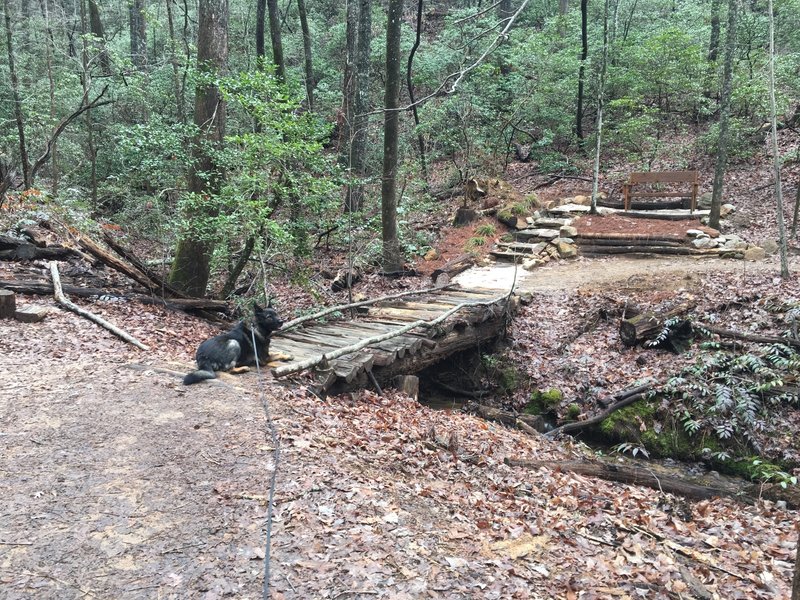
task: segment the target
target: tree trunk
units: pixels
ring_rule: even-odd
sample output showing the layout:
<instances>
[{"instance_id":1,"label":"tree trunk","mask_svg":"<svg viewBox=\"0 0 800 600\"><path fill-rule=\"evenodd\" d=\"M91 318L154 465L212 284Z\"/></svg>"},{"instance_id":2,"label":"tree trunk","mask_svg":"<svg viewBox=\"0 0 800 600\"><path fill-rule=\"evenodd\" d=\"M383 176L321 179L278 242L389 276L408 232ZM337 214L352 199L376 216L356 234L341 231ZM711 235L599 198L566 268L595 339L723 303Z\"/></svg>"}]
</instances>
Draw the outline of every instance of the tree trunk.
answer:
<instances>
[{"instance_id":1,"label":"tree trunk","mask_svg":"<svg viewBox=\"0 0 800 600\"><path fill-rule=\"evenodd\" d=\"M720 9L722 0L712 0L711 5L711 16L710 20L711 28L709 43L709 49L707 57L708 61L714 63L718 57L720 33Z\"/></svg>"},{"instance_id":2,"label":"tree trunk","mask_svg":"<svg viewBox=\"0 0 800 600\"><path fill-rule=\"evenodd\" d=\"M111 62L108 51L106 47L106 40L98 6L94 0L88 0L90 32L100 45L99 56L99 61L103 75L106 76L111 76Z\"/></svg>"},{"instance_id":3,"label":"tree trunk","mask_svg":"<svg viewBox=\"0 0 800 600\"><path fill-rule=\"evenodd\" d=\"M604 90L607 66L609 38L608 31L608 20L609 0L605 0L603 18L603 50L601 62L601 69L598 87L597 110L596 144L592 186L590 213L597 214L597 199L599 184L599 177L603 120L604 96Z\"/></svg>"},{"instance_id":4,"label":"tree trunk","mask_svg":"<svg viewBox=\"0 0 800 600\"><path fill-rule=\"evenodd\" d=\"M176 113L179 124L186 124L185 98L184 87L179 68L179 61L177 55L177 39L175 35L174 16L173 18L172 4L173 0L165 0L168 23L168 27L170 43L170 62L172 66L173 76L173 83L176 107Z\"/></svg>"},{"instance_id":5,"label":"tree trunk","mask_svg":"<svg viewBox=\"0 0 800 600\"><path fill-rule=\"evenodd\" d=\"M11 88L14 105L14 113L18 134L18 138L20 153L20 161L22 166L24 185L25 189L31 188L32 183L30 173L30 165L25 134L24 118L22 110L22 102L19 90L19 85L14 56L12 32L10 8L10 4L8 0L4 0L5 28L6 32L7 50Z\"/></svg>"},{"instance_id":6,"label":"tree trunk","mask_svg":"<svg viewBox=\"0 0 800 600\"><path fill-rule=\"evenodd\" d=\"M50 22L47 0L39 0L40 8L45 23L47 38L45 45L45 55L47 70L49 89L49 110L51 119L55 122L56 118L55 83L53 72L53 50L55 46L54 38ZM59 188L59 176L57 146L57 141L54 140L51 147L51 182L52 192L54 196L58 196ZM34 185L34 181L35 173L31 173L31 185Z\"/></svg>"},{"instance_id":7,"label":"tree trunk","mask_svg":"<svg viewBox=\"0 0 800 600\"><path fill-rule=\"evenodd\" d=\"M84 0L80 0L81 14L82 48L81 58L82 69L81 78L84 102L86 102L91 88L91 77L89 53L89 42L87 34L87 18ZM94 141L93 123L91 112L87 111L85 116L87 132L87 150L89 155L90 165L91 205L93 210L97 210L98 206L97 199L97 170L96 151ZM102 40L102 25L97 7L93 0L87 0L89 7L89 16L91 31L97 37L96 28ZM104 73L110 70L104 48L100 56L100 62Z\"/></svg>"},{"instance_id":8,"label":"tree trunk","mask_svg":"<svg viewBox=\"0 0 800 600\"><path fill-rule=\"evenodd\" d=\"M189 176L189 192L212 199L219 193L224 175L222 167L216 164L204 147L210 145L220 149L224 140L226 115L225 103L216 85L201 82L196 86L194 122L200 132L193 145L193 166ZM211 70L212 74L222 75L226 69L228 46L228 0L200 0L197 62L199 72ZM210 274L210 261L213 248L213 241L184 237L178 244L169 280L172 285L192 296L202 296L205 292ZM196 218L213 218L218 211L211 205Z\"/></svg>"},{"instance_id":9,"label":"tree trunk","mask_svg":"<svg viewBox=\"0 0 800 600\"><path fill-rule=\"evenodd\" d=\"M351 151L353 123L355 100L355 69L358 22L358 4L354 1L347 1L346 28L346 40L344 74L342 85L342 100L341 119L339 135L339 164L345 169L351 169Z\"/></svg>"},{"instance_id":10,"label":"tree trunk","mask_svg":"<svg viewBox=\"0 0 800 600\"><path fill-rule=\"evenodd\" d=\"M305 0L297 0L298 10L303 39L305 80L306 96L309 111L313 113L314 107L314 97L315 79L313 71L311 36L307 18L307 14Z\"/></svg>"},{"instance_id":11,"label":"tree trunk","mask_svg":"<svg viewBox=\"0 0 800 600\"><path fill-rule=\"evenodd\" d=\"M558 12L559 16L559 22L558 29L561 36L564 37L567 32L567 17L569 13L569 0L559 0L559 8Z\"/></svg>"},{"instance_id":12,"label":"tree trunk","mask_svg":"<svg viewBox=\"0 0 800 600\"><path fill-rule=\"evenodd\" d=\"M583 146L584 137L582 124L584 95L585 73L585 66L588 55L588 0L581 0L581 41L582 47L578 78L578 86L575 131L579 146Z\"/></svg>"},{"instance_id":13,"label":"tree trunk","mask_svg":"<svg viewBox=\"0 0 800 600\"><path fill-rule=\"evenodd\" d=\"M736 35L738 0L729 0L728 28L725 51L723 79L719 115L719 138L717 142L717 153L714 176L711 207L708 225L716 229L720 229L720 213L723 188L723 180L727 165L727 151L729 132L730 102L732 90L733 63L736 46Z\"/></svg>"},{"instance_id":14,"label":"tree trunk","mask_svg":"<svg viewBox=\"0 0 800 600\"><path fill-rule=\"evenodd\" d=\"M407 85L415 126L419 129L420 121L414 93L414 88L412 78L413 59L421 43L422 19L423 0L418 0L417 4L416 23L416 35L414 44L410 52L407 65ZM417 137L420 159L420 166L422 170L422 174L425 184L428 185L428 174L424 136L418 130Z\"/></svg>"},{"instance_id":15,"label":"tree trunk","mask_svg":"<svg viewBox=\"0 0 800 600\"><path fill-rule=\"evenodd\" d=\"M147 24L145 16L145 0L130 0L129 11L130 44L131 58L132 63L140 70L145 70L147 63Z\"/></svg>"},{"instance_id":16,"label":"tree trunk","mask_svg":"<svg viewBox=\"0 0 800 600\"><path fill-rule=\"evenodd\" d=\"M359 180L355 183L348 185L345 200L345 212L352 212L360 211L363 205L364 187L363 181L367 174L367 152L368 130L369 91L370 69L371 35L371 0L359 0L359 9L356 48L356 56L353 74L355 81L354 92L352 140L350 154L350 165L351 173Z\"/></svg>"},{"instance_id":17,"label":"tree trunk","mask_svg":"<svg viewBox=\"0 0 800 600\"><path fill-rule=\"evenodd\" d=\"M769 71L769 89L771 124L771 146L772 146L775 195L777 210L777 219L779 235L779 243L781 266L781 277L785 279L789 277L788 256L786 228L784 220L784 209L781 176L781 161L777 138L777 124L775 90L775 72L774 68L775 60L774 25L773 1L769 0L768 4L769 16L769 46L770 50Z\"/></svg>"},{"instance_id":18,"label":"tree trunk","mask_svg":"<svg viewBox=\"0 0 800 600\"><path fill-rule=\"evenodd\" d=\"M403 0L389 0L387 24L386 55L386 72L383 167L381 195L382 203L382 240L383 244L382 263L384 272L389 273L402 271L402 257L398 235L396 187L398 155L400 62L401 23L403 4Z\"/></svg>"},{"instance_id":19,"label":"tree trunk","mask_svg":"<svg viewBox=\"0 0 800 600\"><path fill-rule=\"evenodd\" d=\"M273 57L273 62L275 66L275 74L277 79L282 83L286 83L286 70L281 35L281 23L277 0L267 0L267 6L269 18L270 34Z\"/></svg>"},{"instance_id":20,"label":"tree trunk","mask_svg":"<svg viewBox=\"0 0 800 600\"><path fill-rule=\"evenodd\" d=\"M267 0L257 0L256 13L256 28L255 32L256 54L258 64L257 68L263 68L263 64L260 63L265 59L265 33L266 11L266 4Z\"/></svg>"}]
</instances>

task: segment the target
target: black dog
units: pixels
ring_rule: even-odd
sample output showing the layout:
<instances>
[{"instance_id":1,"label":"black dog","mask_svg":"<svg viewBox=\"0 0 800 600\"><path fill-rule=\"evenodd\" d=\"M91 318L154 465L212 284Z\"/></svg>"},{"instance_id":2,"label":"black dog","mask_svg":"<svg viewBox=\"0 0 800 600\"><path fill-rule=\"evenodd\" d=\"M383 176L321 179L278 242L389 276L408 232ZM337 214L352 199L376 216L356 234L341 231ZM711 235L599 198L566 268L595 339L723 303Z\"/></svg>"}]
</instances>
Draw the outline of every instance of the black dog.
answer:
<instances>
[{"instance_id":1,"label":"black dog","mask_svg":"<svg viewBox=\"0 0 800 600\"><path fill-rule=\"evenodd\" d=\"M266 365L269 359L270 336L275 331L280 329L283 324L276 311L269 307L265 309L254 304L254 319L249 322L241 321L232 330L216 336L201 343L196 353L196 361L199 369L188 373L183 380L184 385L188 385L217 377L215 371L225 371L236 373L248 371L248 366L254 366L257 360L260 366Z\"/></svg>"}]
</instances>

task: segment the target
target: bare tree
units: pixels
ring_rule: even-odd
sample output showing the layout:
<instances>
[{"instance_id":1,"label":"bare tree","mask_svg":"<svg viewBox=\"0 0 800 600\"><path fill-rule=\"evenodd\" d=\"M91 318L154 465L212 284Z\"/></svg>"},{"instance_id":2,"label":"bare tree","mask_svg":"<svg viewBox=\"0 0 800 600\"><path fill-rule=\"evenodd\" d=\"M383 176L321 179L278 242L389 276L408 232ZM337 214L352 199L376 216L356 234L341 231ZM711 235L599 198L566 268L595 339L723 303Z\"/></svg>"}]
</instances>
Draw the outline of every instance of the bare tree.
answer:
<instances>
[{"instance_id":1,"label":"bare tree","mask_svg":"<svg viewBox=\"0 0 800 600\"><path fill-rule=\"evenodd\" d=\"M297 0L298 10L303 40L304 54L305 86L309 112L314 110L314 97L315 79L313 71L311 36L307 16L305 0Z\"/></svg>"},{"instance_id":2,"label":"bare tree","mask_svg":"<svg viewBox=\"0 0 800 600\"><path fill-rule=\"evenodd\" d=\"M397 218L397 198L396 193L398 153L400 65L401 20L404 0L389 0L387 15L386 54L386 72L384 130L384 151L381 195L382 203L382 216L383 270L387 273L402 271L402 256L399 241Z\"/></svg>"},{"instance_id":3,"label":"bare tree","mask_svg":"<svg viewBox=\"0 0 800 600\"><path fill-rule=\"evenodd\" d=\"M719 130L710 215L709 220L709 226L719 229L720 225L720 214L724 175L727 167L727 151L729 132L730 103L732 90L733 64L736 44L738 0L729 0L728 17L721 97L719 112Z\"/></svg>"},{"instance_id":4,"label":"bare tree","mask_svg":"<svg viewBox=\"0 0 800 600\"><path fill-rule=\"evenodd\" d=\"M8 0L4 0L5 25L9 68L9 72L14 103L14 112L18 135L20 154L20 160L22 165L24 185L27 190L31 185L30 166L26 142L24 116L22 110L22 102L19 90L19 85L14 53L11 18L10 5Z\"/></svg>"},{"instance_id":5,"label":"bare tree","mask_svg":"<svg viewBox=\"0 0 800 600\"><path fill-rule=\"evenodd\" d=\"M789 278L789 273L787 251L787 241L786 228L784 220L784 208L782 192L780 153L777 140L777 124L775 90L775 74L774 70L775 56L773 0L768 0L769 20L769 84L771 127L771 139L775 185L775 194L777 209L777 218L779 234L779 244L781 264L781 278Z\"/></svg>"},{"instance_id":6,"label":"bare tree","mask_svg":"<svg viewBox=\"0 0 800 600\"><path fill-rule=\"evenodd\" d=\"M581 0L581 54L578 78L578 87L576 107L576 112L575 133L579 144L582 148L584 138L582 121L583 117L584 90L585 80L585 68L588 55L588 0Z\"/></svg>"},{"instance_id":7,"label":"bare tree","mask_svg":"<svg viewBox=\"0 0 800 600\"><path fill-rule=\"evenodd\" d=\"M359 0L359 9L356 48L356 58L353 70L354 84L353 115L349 160L351 173L360 180L347 186L345 201L345 211L352 212L361 210L363 203L364 186L363 181L367 174L367 144L368 140L369 108L370 57L371 47L371 0Z\"/></svg>"}]
</instances>

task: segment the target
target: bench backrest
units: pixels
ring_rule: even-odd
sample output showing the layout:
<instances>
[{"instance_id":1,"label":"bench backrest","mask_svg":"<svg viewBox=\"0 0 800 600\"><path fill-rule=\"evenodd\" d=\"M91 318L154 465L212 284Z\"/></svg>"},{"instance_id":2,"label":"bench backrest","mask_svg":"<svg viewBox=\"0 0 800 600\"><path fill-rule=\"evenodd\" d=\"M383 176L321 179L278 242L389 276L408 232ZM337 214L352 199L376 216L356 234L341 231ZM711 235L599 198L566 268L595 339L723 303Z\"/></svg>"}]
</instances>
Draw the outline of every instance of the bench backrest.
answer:
<instances>
[{"instance_id":1,"label":"bench backrest","mask_svg":"<svg viewBox=\"0 0 800 600\"><path fill-rule=\"evenodd\" d=\"M669 171L665 172L634 172L630 173L629 184L650 183L697 183L699 175L697 171Z\"/></svg>"}]
</instances>

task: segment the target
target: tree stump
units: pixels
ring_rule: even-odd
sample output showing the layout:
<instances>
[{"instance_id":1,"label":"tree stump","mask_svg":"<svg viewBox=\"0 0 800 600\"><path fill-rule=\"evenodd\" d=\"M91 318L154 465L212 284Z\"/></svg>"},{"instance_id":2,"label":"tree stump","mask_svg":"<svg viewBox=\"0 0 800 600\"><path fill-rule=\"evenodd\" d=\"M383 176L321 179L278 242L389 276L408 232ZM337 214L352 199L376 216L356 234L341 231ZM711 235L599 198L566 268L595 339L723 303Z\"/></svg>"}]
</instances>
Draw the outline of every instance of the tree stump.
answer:
<instances>
[{"instance_id":1,"label":"tree stump","mask_svg":"<svg viewBox=\"0 0 800 600\"><path fill-rule=\"evenodd\" d=\"M14 292L6 289L0 289L0 318L12 319L15 317L16 307L16 301Z\"/></svg>"},{"instance_id":2,"label":"tree stump","mask_svg":"<svg viewBox=\"0 0 800 600\"><path fill-rule=\"evenodd\" d=\"M693 308L692 304L685 302L673 307L655 312L646 312L625 320L620 323L619 335L621 340L626 346L631 347L641 343L653 340L662 333L666 321L684 314ZM681 346L680 342L686 335L691 333L691 326L687 323L673 328L666 341L670 341L674 338L676 351ZM687 333L686 327L690 328Z\"/></svg>"},{"instance_id":3,"label":"tree stump","mask_svg":"<svg viewBox=\"0 0 800 600\"><path fill-rule=\"evenodd\" d=\"M475 221L478 217L477 211L472 209L462 207L458 209L456 215L453 222L454 226L461 226L466 225Z\"/></svg>"}]
</instances>

